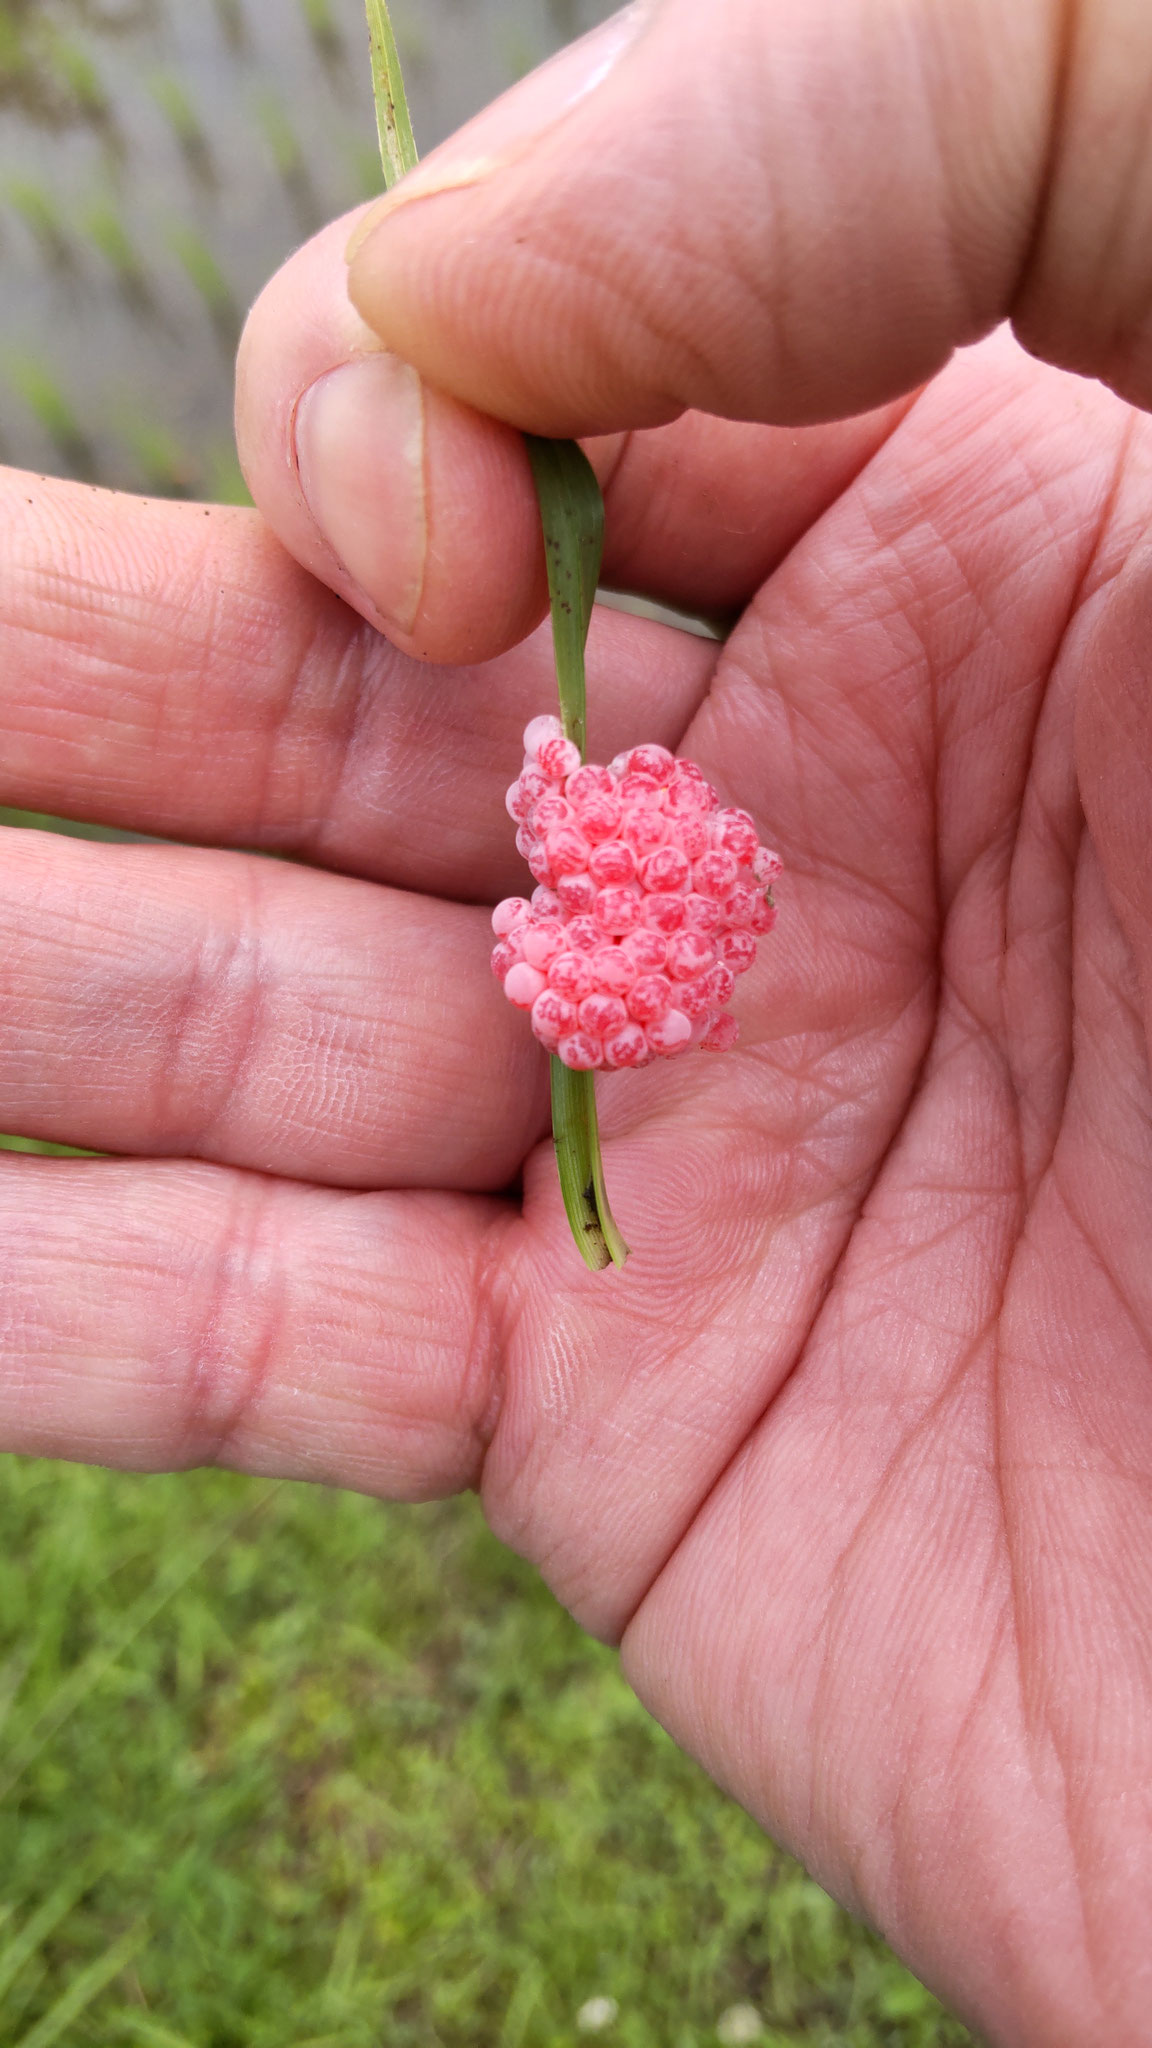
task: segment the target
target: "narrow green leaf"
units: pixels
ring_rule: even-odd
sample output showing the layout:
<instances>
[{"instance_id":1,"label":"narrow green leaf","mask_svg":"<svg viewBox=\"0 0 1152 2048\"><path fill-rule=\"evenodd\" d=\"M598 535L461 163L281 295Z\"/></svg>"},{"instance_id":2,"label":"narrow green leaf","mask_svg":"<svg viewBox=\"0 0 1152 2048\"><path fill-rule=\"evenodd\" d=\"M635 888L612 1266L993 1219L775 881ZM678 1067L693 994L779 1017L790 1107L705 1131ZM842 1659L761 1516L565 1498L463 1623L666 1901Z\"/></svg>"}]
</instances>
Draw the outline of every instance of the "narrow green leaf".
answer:
<instances>
[{"instance_id":1,"label":"narrow green leaf","mask_svg":"<svg viewBox=\"0 0 1152 2048\"><path fill-rule=\"evenodd\" d=\"M525 435L539 505L546 556L560 711L564 732L586 757L586 698L584 652L599 575L603 546L604 507L596 475L577 443ZM593 1271L624 1263L629 1251L612 1217L604 1186L592 1074L578 1074L551 1058L553 1133L565 1210L580 1253ZM389 188L418 162L395 40L385 0L366 0L376 115L385 182Z\"/></svg>"},{"instance_id":2,"label":"narrow green leaf","mask_svg":"<svg viewBox=\"0 0 1152 2048\"><path fill-rule=\"evenodd\" d=\"M574 1238L584 1260L593 1271L603 1271L610 1263L622 1268L629 1252L610 1211L603 1178L595 1100L594 1073L574 1071L554 1056L550 1059L553 1133L559 1179L566 1212Z\"/></svg>"},{"instance_id":3,"label":"narrow green leaf","mask_svg":"<svg viewBox=\"0 0 1152 2048\"><path fill-rule=\"evenodd\" d=\"M560 711L565 733L579 748L582 759L586 753L586 686L584 653L602 558L604 507L596 476L575 442L546 440L530 435L525 437L540 509L545 547ZM592 1270L623 1265L629 1251L613 1219L604 1186L595 1102L594 1074L574 1072L553 1056L550 1062L553 1134L565 1211L580 1253Z\"/></svg>"},{"instance_id":4,"label":"narrow green leaf","mask_svg":"<svg viewBox=\"0 0 1152 2048\"><path fill-rule=\"evenodd\" d=\"M395 38L385 0L366 0L377 127L386 188L415 167L418 160Z\"/></svg>"},{"instance_id":5,"label":"narrow green leaf","mask_svg":"<svg viewBox=\"0 0 1152 2048\"><path fill-rule=\"evenodd\" d=\"M561 715L566 735L586 754L584 651L598 582L603 549L604 507L596 475L577 443L524 436L539 504L544 538Z\"/></svg>"}]
</instances>

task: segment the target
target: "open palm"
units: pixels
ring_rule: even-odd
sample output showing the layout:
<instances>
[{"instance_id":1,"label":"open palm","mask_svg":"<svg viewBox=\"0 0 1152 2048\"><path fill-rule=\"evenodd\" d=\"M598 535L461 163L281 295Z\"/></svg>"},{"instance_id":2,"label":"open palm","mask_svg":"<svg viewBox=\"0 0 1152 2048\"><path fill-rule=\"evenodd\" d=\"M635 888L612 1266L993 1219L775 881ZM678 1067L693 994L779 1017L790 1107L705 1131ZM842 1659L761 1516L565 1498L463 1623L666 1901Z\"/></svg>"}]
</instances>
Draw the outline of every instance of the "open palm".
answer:
<instances>
[{"instance_id":1,"label":"open palm","mask_svg":"<svg viewBox=\"0 0 1152 2048\"><path fill-rule=\"evenodd\" d=\"M290 561L251 515L138 504L8 474L0 597L4 801L167 837L296 856L4 835L0 1114L6 1127L134 1157L102 1162L8 1159L0 1176L5 1445L144 1468L218 1461L411 1498L478 1484L491 1519L588 1626L622 1643L628 1676L674 1734L974 2023L1011 2043L1152 2042L1147 1839L1152 1757L1152 1111L1140 966L1152 943L1146 844L1152 743L1140 730L1137 571L1119 575L1152 511L1152 426L998 341L961 359L918 399L768 578L724 647L602 612L589 649L592 753L651 738L680 745L783 853L780 926L737 991L741 1046L600 1082L607 1185L633 1256L623 1275L587 1274L568 1239L548 1141L545 1061L489 973L486 904L522 882L501 802L526 717L552 704L547 634L479 669L432 670L397 653Z\"/></svg>"}]
</instances>

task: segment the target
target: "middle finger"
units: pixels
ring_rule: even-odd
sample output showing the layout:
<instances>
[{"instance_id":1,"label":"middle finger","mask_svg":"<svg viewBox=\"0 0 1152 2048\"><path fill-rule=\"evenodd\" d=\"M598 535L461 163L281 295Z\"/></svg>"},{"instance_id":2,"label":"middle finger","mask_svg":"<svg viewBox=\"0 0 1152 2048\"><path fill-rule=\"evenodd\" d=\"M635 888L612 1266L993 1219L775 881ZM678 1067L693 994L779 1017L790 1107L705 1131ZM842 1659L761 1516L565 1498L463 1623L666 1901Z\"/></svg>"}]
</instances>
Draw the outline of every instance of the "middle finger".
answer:
<instances>
[{"instance_id":1,"label":"middle finger","mask_svg":"<svg viewBox=\"0 0 1152 2048\"><path fill-rule=\"evenodd\" d=\"M548 1124L546 1059L488 970L491 932L484 911L249 856L177 848L98 845L36 832L0 832L6 885L0 903L0 1128L102 1150L197 1157L343 1186L505 1187Z\"/></svg>"}]
</instances>

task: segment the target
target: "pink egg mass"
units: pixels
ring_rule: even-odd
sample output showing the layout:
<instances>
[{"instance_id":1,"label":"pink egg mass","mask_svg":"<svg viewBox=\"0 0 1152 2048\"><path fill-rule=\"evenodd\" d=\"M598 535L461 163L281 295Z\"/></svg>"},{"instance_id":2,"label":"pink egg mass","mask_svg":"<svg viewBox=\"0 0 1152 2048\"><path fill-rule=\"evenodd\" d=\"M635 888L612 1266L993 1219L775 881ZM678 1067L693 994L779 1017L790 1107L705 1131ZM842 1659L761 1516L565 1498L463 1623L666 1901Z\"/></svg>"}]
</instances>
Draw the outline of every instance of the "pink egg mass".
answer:
<instances>
[{"instance_id":1,"label":"pink egg mass","mask_svg":"<svg viewBox=\"0 0 1152 2048\"><path fill-rule=\"evenodd\" d=\"M507 809L518 826L517 845L538 885L530 898L508 897L493 911L493 967L511 1004L530 1013L532 1029L544 1047L573 1069L637 1067L694 1048L725 1050L735 1042L738 1026L726 1008L736 980L756 958L757 942L776 921L771 886L782 868L777 854L761 843L749 814L724 806L698 767L651 743L618 755L607 767L582 763L556 717L534 717L524 733L524 769L507 794Z\"/></svg>"}]
</instances>

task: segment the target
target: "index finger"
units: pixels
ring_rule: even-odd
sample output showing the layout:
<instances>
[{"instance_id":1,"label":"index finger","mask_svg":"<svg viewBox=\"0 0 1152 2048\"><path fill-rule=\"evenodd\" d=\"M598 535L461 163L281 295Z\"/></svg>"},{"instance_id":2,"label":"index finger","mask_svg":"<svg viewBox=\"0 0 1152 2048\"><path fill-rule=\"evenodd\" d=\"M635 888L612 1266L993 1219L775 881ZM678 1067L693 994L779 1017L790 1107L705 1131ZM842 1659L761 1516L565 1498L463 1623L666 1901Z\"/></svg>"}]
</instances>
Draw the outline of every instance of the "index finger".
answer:
<instances>
[{"instance_id":1,"label":"index finger","mask_svg":"<svg viewBox=\"0 0 1152 2048\"><path fill-rule=\"evenodd\" d=\"M396 885L482 902L521 885L524 875L502 799L521 762L523 725L555 704L555 677L547 628L493 664L435 669L403 655L296 564L252 511L138 501L90 488L0 470L0 720L0 803L170 837L282 852ZM591 749L601 758L647 738L674 745L697 707L715 663L717 644L598 607L589 648Z\"/></svg>"}]
</instances>

